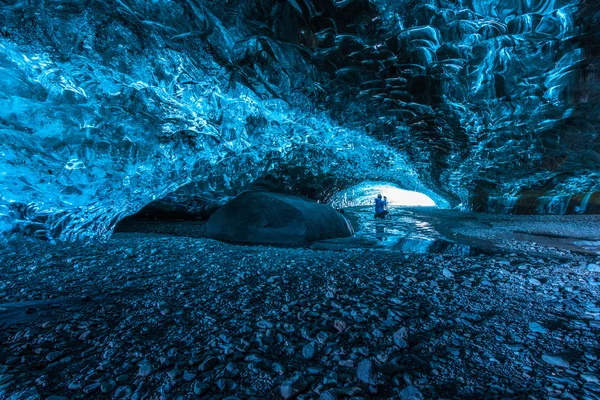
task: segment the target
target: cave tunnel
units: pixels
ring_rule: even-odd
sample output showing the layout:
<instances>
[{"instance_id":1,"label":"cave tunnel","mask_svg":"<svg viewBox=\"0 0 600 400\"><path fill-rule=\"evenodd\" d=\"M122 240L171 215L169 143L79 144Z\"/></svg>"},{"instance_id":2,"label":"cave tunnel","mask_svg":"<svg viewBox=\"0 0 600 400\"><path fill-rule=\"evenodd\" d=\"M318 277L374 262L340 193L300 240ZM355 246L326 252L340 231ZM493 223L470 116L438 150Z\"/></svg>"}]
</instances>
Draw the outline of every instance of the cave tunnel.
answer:
<instances>
[{"instance_id":1,"label":"cave tunnel","mask_svg":"<svg viewBox=\"0 0 600 400\"><path fill-rule=\"evenodd\" d=\"M0 7L0 399L340 399L344 398L413 399L593 399L600 398L600 8L599 0L154 0L5 0Z\"/></svg>"}]
</instances>

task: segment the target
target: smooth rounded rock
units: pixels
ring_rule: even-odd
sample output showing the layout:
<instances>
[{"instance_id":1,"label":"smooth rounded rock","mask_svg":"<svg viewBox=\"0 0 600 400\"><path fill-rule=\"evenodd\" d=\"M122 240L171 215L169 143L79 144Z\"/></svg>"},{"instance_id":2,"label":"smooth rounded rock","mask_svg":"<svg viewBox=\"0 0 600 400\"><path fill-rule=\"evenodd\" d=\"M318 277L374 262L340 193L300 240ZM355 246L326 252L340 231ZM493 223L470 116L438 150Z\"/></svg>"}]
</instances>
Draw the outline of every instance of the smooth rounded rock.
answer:
<instances>
[{"instance_id":1,"label":"smooth rounded rock","mask_svg":"<svg viewBox=\"0 0 600 400\"><path fill-rule=\"evenodd\" d=\"M357 374L359 379L363 382L369 384L375 384L375 378L374 363L369 359L365 359L360 361L357 368Z\"/></svg>"},{"instance_id":2,"label":"smooth rounded rock","mask_svg":"<svg viewBox=\"0 0 600 400\"><path fill-rule=\"evenodd\" d=\"M280 387L280 391L281 395L284 399L290 399L294 398L305 390L309 386L301 374L297 374L283 382Z\"/></svg>"},{"instance_id":3,"label":"smooth rounded rock","mask_svg":"<svg viewBox=\"0 0 600 400\"><path fill-rule=\"evenodd\" d=\"M542 360L549 364L560 367L564 368L568 368L571 364L565 360L561 357L560 356L550 355L545 354L543 355L542 356Z\"/></svg>"},{"instance_id":4,"label":"smooth rounded rock","mask_svg":"<svg viewBox=\"0 0 600 400\"><path fill-rule=\"evenodd\" d=\"M271 244L299 246L309 244L315 241L352 236L354 231L349 221L329 205L321 204L299 197L285 194L265 192L244 192L221 208L211 216L206 226L206 235L211 238L230 242L254 244Z\"/></svg>"}]
</instances>

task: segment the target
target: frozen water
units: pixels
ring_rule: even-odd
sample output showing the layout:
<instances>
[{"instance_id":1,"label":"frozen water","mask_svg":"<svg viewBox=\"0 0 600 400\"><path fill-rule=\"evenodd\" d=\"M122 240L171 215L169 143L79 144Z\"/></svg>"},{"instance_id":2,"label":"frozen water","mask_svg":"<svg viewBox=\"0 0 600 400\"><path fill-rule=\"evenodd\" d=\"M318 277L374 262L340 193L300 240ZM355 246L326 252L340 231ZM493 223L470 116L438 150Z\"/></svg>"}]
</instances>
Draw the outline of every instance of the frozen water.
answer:
<instances>
[{"instance_id":1,"label":"frozen water","mask_svg":"<svg viewBox=\"0 0 600 400\"><path fill-rule=\"evenodd\" d=\"M558 212L584 212L598 203L600 152L598 145L600 84L597 52L599 11L598 0L533 1L479 0L472 2L345 1L159 0L50 1L5 1L0 8L0 231L3 238L25 235L64 240L108 236L119 218L198 181L207 190L236 192L257 179L271 175L296 191L325 201L336 192L366 180L386 181L430 195L436 202L486 210L491 197L504 209L504 197L545 196L550 200L531 206Z\"/></svg>"}]
</instances>

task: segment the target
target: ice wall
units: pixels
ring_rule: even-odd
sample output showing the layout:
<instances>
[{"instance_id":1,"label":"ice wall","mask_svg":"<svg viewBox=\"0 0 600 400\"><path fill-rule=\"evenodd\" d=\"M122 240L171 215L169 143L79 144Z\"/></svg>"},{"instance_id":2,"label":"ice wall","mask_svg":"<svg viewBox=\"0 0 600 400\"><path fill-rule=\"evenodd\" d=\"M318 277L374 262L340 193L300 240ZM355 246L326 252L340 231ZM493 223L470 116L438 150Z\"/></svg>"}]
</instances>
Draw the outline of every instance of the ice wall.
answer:
<instances>
[{"instance_id":1,"label":"ice wall","mask_svg":"<svg viewBox=\"0 0 600 400\"><path fill-rule=\"evenodd\" d=\"M163 0L159 1L43 1L3 3L1 10L0 70L0 228L4 237L26 235L62 240L108 236L118 218L191 182L201 181L204 187L232 191L265 174L286 177L297 175L327 177L341 185L359 176L384 177L409 186L421 186L414 171L405 162L403 156L354 128L342 126L323 112L315 109L304 93L292 94L293 85L303 88L304 82L293 82L281 72L281 88L256 88L257 77L250 77L238 65L246 53L256 53L262 39L253 37L234 23L226 28L220 18L241 10L208 8L217 4ZM275 52L298 54L302 50L283 44ZM312 68L304 64L301 79L309 79ZM294 99L282 98L278 91Z\"/></svg>"},{"instance_id":2,"label":"ice wall","mask_svg":"<svg viewBox=\"0 0 600 400\"><path fill-rule=\"evenodd\" d=\"M322 199L363 180L385 180L448 202L485 211L489 198L517 197L525 193L549 196L594 192L600 188L595 173L600 165L599 4L596 0L515 1L269 0L9 0L0 4L0 230L4 238L25 235L54 239L107 237L118 218L179 189L199 184L208 191L234 192L267 174L300 191Z\"/></svg>"}]
</instances>

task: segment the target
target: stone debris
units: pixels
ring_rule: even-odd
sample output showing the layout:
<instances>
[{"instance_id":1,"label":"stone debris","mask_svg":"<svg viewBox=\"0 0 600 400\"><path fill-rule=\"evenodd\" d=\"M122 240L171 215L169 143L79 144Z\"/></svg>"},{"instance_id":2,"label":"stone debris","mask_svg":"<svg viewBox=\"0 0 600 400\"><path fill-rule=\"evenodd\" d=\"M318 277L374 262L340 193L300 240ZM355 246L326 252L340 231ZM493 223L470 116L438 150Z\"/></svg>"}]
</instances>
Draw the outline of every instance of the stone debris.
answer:
<instances>
[{"instance_id":1,"label":"stone debris","mask_svg":"<svg viewBox=\"0 0 600 400\"><path fill-rule=\"evenodd\" d=\"M550 355L544 354L543 356L542 354L542 359L547 363L556 366L564 368L569 368L570 366L569 362L568 362L561 357L559 356Z\"/></svg>"},{"instance_id":2,"label":"stone debris","mask_svg":"<svg viewBox=\"0 0 600 400\"><path fill-rule=\"evenodd\" d=\"M281 395L284 399L288 399L295 398L299 394L303 392L307 388L308 384L300 374L298 374L283 382L280 388Z\"/></svg>"},{"instance_id":3,"label":"stone debris","mask_svg":"<svg viewBox=\"0 0 600 400\"><path fill-rule=\"evenodd\" d=\"M32 243L0 249L0 344L0 399L66 397L70 399L227 398L343 399L348 397L409 399L446 398L596 398L600 392L600 287L589 283L597 275L586 266L600 264L598 257L565 259L514 254L470 256L404 254L380 249L342 252L228 245L205 239L156 236L126 235L92 245Z\"/></svg>"},{"instance_id":4,"label":"stone debris","mask_svg":"<svg viewBox=\"0 0 600 400\"><path fill-rule=\"evenodd\" d=\"M600 265L596 264L588 264L587 269L588 271L593 272L600 272Z\"/></svg>"},{"instance_id":5,"label":"stone debris","mask_svg":"<svg viewBox=\"0 0 600 400\"><path fill-rule=\"evenodd\" d=\"M529 325L529 329L533 332L544 334L548 333L548 330L539 323L535 322L530 322Z\"/></svg>"},{"instance_id":6,"label":"stone debris","mask_svg":"<svg viewBox=\"0 0 600 400\"><path fill-rule=\"evenodd\" d=\"M400 400L423 400L424 398L423 396L418 389L414 386L408 386L400 392Z\"/></svg>"},{"instance_id":7,"label":"stone debris","mask_svg":"<svg viewBox=\"0 0 600 400\"><path fill-rule=\"evenodd\" d=\"M375 384L375 378L374 363L368 359L364 359L358 363L357 374L358 378L363 382L369 384Z\"/></svg>"}]
</instances>

